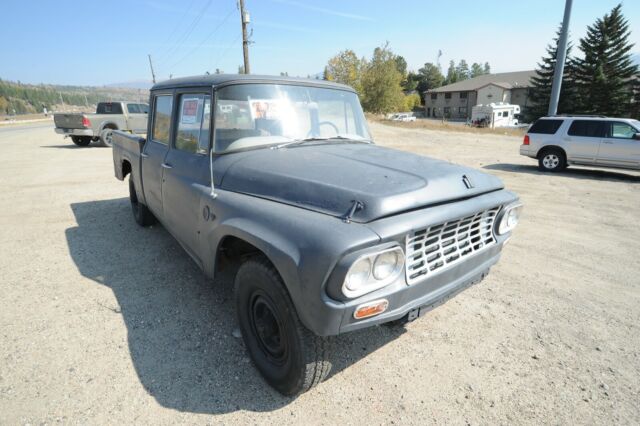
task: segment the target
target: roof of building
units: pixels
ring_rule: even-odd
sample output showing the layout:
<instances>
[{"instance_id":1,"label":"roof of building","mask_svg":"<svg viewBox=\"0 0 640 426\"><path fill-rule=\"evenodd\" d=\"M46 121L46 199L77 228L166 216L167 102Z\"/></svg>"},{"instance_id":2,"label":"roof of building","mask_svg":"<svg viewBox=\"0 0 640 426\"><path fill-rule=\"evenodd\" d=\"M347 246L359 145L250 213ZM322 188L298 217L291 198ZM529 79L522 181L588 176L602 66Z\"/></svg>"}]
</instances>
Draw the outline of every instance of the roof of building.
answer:
<instances>
[{"instance_id":1,"label":"roof of building","mask_svg":"<svg viewBox=\"0 0 640 426\"><path fill-rule=\"evenodd\" d=\"M490 84L498 85L498 86L509 89L521 87L531 87L530 79L535 75L535 70L522 71L503 73L487 74L476 77L451 84L427 91L429 93L464 91L473 91Z\"/></svg>"},{"instance_id":2,"label":"roof of building","mask_svg":"<svg viewBox=\"0 0 640 426\"><path fill-rule=\"evenodd\" d=\"M176 78L159 82L153 86L151 90L181 87L206 86L217 86L238 83L272 83L287 84L309 85L334 88L353 91L351 87L341 84L324 80L302 78L283 76L274 76L247 74L209 74L205 75Z\"/></svg>"}]
</instances>

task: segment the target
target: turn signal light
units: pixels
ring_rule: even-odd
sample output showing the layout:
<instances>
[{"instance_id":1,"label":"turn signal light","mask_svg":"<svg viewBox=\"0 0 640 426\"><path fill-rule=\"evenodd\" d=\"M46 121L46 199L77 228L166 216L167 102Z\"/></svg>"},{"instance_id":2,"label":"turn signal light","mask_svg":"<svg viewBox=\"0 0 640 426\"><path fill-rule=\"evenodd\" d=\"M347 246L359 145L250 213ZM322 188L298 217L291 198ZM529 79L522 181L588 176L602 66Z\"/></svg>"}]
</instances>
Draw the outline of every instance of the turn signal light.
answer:
<instances>
[{"instance_id":1,"label":"turn signal light","mask_svg":"<svg viewBox=\"0 0 640 426\"><path fill-rule=\"evenodd\" d=\"M83 116L82 121L82 123L83 127L88 128L92 127L91 126L91 123L89 119L88 118Z\"/></svg>"},{"instance_id":2,"label":"turn signal light","mask_svg":"<svg viewBox=\"0 0 640 426\"><path fill-rule=\"evenodd\" d=\"M529 135L526 135L524 136L523 145L528 145L530 144L530 140Z\"/></svg>"},{"instance_id":3,"label":"turn signal light","mask_svg":"<svg viewBox=\"0 0 640 426\"><path fill-rule=\"evenodd\" d=\"M360 319L368 318L382 313L387 310L388 305L388 301L385 299L381 299L376 301L364 304L357 307L354 313L354 318L359 320Z\"/></svg>"}]
</instances>

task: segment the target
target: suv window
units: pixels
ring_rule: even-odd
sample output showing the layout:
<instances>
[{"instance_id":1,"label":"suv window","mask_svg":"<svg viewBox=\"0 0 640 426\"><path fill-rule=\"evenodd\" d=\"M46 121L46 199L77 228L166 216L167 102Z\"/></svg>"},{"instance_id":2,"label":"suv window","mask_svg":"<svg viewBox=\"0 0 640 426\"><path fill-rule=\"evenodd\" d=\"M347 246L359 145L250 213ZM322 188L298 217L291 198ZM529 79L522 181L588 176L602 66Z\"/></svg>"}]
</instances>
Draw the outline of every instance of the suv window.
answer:
<instances>
[{"instance_id":1,"label":"suv window","mask_svg":"<svg viewBox=\"0 0 640 426\"><path fill-rule=\"evenodd\" d=\"M574 120L570 127L568 131L568 135L574 136L589 137L604 137L604 124L602 121L590 120Z\"/></svg>"},{"instance_id":2,"label":"suv window","mask_svg":"<svg viewBox=\"0 0 640 426\"><path fill-rule=\"evenodd\" d=\"M204 154L208 153L209 141L210 117L210 96L201 94L182 94L180 100L180 108L178 116L178 128L175 143L175 148L187 152Z\"/></svg>"},{"instance_id":3,"label":"suv window","mask_svg":"<svg viewBox=\"0 0 640 426\"><path fill-rule=\"evenodd\" d=\"M139 105L137 104L127 104L127 109L128 113L140 113Z\"/></svg>"},{"instance_id":4,"label":"suv window","mask_svg":"<svg viewBox=\"0 0 640 426\"><path fill-rule=\"evenodd\" d=\"M138 104L139 108L141 113L147 114L148 112L148 105L146 104Z\"/></svg>"},{"instance_id":5,"label":"suv window","mask_svg":"<svg viewBox=\"0 0 640 426\"><path fill-rule=\"evenodd\" d=\"M151 140L165 144L168 144L169 140L173 95L160 95L155 97L154 102L154 114Z\"/></svg>"},{"instance_id":6,"label":"suv window","mask_svg":"<svg viewBox=\"0 0 640 426\"><path fill-rule=\"evenodd\" d=\"M551 119L539 119L534 123L528 131L528 133L547 134L555 134L563 122L563 120Z\"/></svg>"},{"instance_id":7,"label":"suv window","mask_svg":"<svg viewBox=\"0 0 640 426\"><path fill-rule=\"evenodd\" d=\"M629 139L633 139L635 134L637 130L629 124L621 122L611 122L609 128L608 137L613 138Z\"/></svg>"},{"instance_id":8,"label":"suv window","mask_svg":"<svg viewBox=\"0 0 640 426\"><path fill-rule=\"evenodd\" d=\"M122 114L123 112L121 103L104 102L98 104L97 107L96 113L99 114Z\"/></svg>"}]
</instances>

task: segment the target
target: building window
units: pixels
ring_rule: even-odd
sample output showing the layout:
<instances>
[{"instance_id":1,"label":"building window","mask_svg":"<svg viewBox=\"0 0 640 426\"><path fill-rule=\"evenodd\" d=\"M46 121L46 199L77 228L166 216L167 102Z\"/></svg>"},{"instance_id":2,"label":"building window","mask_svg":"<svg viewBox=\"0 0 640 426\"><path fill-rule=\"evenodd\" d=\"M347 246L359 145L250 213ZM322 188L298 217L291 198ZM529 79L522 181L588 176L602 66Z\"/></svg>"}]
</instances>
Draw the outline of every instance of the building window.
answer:
<instances>
[{"instance_id":1,"label":"building window","mask_svg":"<svg viewBox=\"0 0 640 426\"><path fill-rule=\"evenodd\" d=\"M449 116L450 114L450 107L444 107L444 114L445 116Z\"/></svg>"},{"instance_id":2,"label":"building window","mask_svg":"<svg viewBox=\"0 0 640 426\"><path fill-rule=\"evenodd\" d=\"M451 92L446 92L445 95L445 99L451 99Z\"/></svg>"},{"instance_id":3,"label":"building window","mask_svg":"<svg viewBox=\"0 0 640 426\"><path fill-rule=\"evenodd\" d=\"M463 115L466 116L467 112L467 108L465 107L459 107L459 115Z\"/></svg>"},{"instance_id":4,"label":"building window","mask_svg":"<svg viewBox=\"0 0 640 426\"><path fill-rule=\"evenodd\" d=\"M432 93L431 95L431 99L433 100L437 100L437 93Z\"/></svg>"},{"instance_id":5,"label":"building window","mask_svg":"<svg viewBox=\"0 0 640 426\"><path fill-rule=\"evenodd\" d=\"M469 92L460 92L459 96L461 100L462 99L467 99L468 93Z\"/></svg>"}]
</instances>

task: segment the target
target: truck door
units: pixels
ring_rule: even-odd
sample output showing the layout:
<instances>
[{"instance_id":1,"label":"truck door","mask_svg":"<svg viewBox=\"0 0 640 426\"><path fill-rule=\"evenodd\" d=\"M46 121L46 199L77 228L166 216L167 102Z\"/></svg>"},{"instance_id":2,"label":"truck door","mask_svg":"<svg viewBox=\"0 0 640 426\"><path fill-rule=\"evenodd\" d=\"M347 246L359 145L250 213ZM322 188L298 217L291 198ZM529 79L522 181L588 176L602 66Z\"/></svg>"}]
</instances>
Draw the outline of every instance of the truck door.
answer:
<instances>
[{"instance_id":1,"label":"truck door","mask_svg":"<svg viewBox=\"0 0 640 426\"><path fill-rule=\"evenodd\" d=\"M565 137L563 137L563 146L567 153L567 157L569 161L573 161L584 164L594 164L596 160L604 132L604 124L602 120L574 120L571 124Z\"/></svg>"},{"instance_id":2,"label":"truck door","mask_svg":"<svg viewBox=\"0 0 640 426\"><path fill-rule=\"evenodd\" d=\"M198 255L199 233L203 218L200 202L202 196L209 196L210 180L209 164L211 96L200 88L200 92L188 91L178 92L176 99L178 107L174 124L176 131L171 147L165 161L165 166L162 192L164 215L164 224L195 259L200 260Z\"/></svg>"},{"instance_id":3,"label":"truck door","mask_svg":"<svg viewBox=\"0 0 640 426\"><path fill-rule=\"evenodd\" d=\"M147 114L144 114L140 109L140 104L132 103L126 103L127 113L127 130L130 130L138 134L145 134L147 127Z\"/></svg>"},{"instance_id":4,"label":"truck door","mask_svg":"<svg viewBox=\"0 0 640 426\"><path fill-rule=\"evenodd\" d=\"M640 140L635 139L635 134L640 131L627 123L615 121L605 121L606 130L605 137L602 141L597 161L598 165L623 167L628 168L640 168Z\"/></svg>"},{"instance_id":5,"label":"truck door","mask_svg":"<svg viewBox=\"0 0 640 426\"><path fill-rule=\"evenodd\" d=\"M173 93L160 93L153 96L152 112L153 122L151 128L151 133L148 137L141 154L141 166L145 199L146 204L157 218L163 220L162 185L163 173L166 167L164 161L168 151L171 132L172 132L171 119L173 107Z\"/></svg>"}]
</instances>

